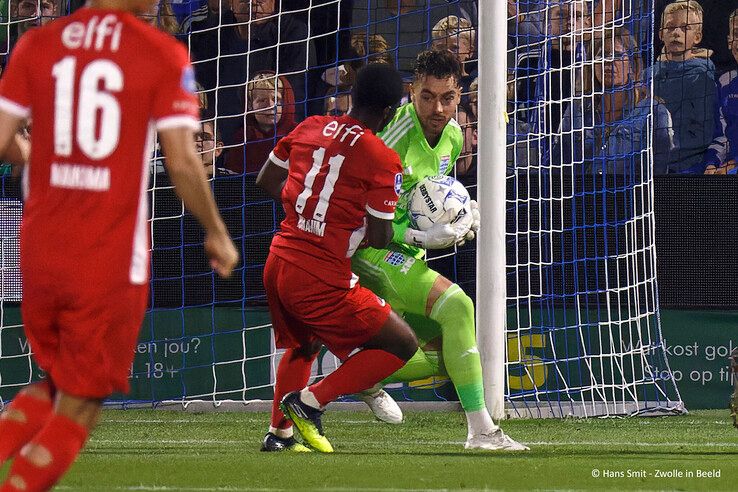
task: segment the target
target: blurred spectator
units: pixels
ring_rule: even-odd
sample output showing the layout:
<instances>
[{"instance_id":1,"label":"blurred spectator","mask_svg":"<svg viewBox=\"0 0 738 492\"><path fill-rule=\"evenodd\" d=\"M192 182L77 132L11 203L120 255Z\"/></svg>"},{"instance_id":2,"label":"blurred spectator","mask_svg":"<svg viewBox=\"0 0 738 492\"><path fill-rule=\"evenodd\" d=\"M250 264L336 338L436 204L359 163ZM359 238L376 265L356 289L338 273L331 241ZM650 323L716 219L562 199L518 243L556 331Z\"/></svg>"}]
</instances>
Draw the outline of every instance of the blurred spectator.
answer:
<instances>
[{"instance_id":1,"label":"blurred spectator","mask_svg":"<svg viewBox=\"0 0 738 492\"><path fill-rule=\"evenodd\" d=\"M217 86L219 90L209 93L210 107L215 109L226 137L230 137L239 125L244 111L243 87L249 78L264 70L278 71L289 80L297 104L294 108L300 118L304 115L304 103L306 99L306 67L315 65L315 55L306 25L289 14L281 14L277 6L277 0L230 0L230 9L219 11L217 0L211 0L207 17L202 21L192 23L191 46L197 78L209 92ZM226 144L234 143L227 139Z\"/></svg>"},{"instance_id":2,"label":"blurred spectator","mask_svg":"<svg viewBox=\"0 0 738 492\"><path fill-rule=\"evenodd\" d=\"M212 176L215 174L220 174L228 171L221 168L219 158L223 151L223 143L220 137L220 132L215 130L215 121L213 112L201 112L201 131L195 134L195 139L197 150L200 155L202 162L208 176Z\"/></svg>"},{"instance_id":3,"label":"blurred spectator","mask_svg":"<svg viewBox=\"0 0 738 492\"><path fill-rule=\"evenodd\" d=\"M394 61L389 52L389 47L384 37L380 35L368 35L363 32L355 32L351 34L350 43L350 51L346 62L339 66L326 69L323 73L322 78L324 82L331 86L344 87L351 86L354 80L355 74L361 67L368 63L386 63L394 66Z\"/></svg>"},{"instance_id":4,"label":"blurred spectator","mask_svg":"<svg viewBox=\"0 0 738 492\"><path fill-rule=\"evenodd\" d=\"M508 169L525 168L539 165L539 139L530 137L531 127L524 117L525 111L517 106L515 89L516 89L514 68L508 70L506 98L507 102L506 142L507 146L506 158ZM477 108L477 95L478 79L475 79L470 88L474 91L474 103L472 107L476 116Z\"/></svg>"},{"instance_id":5,"label":"blurred spectator","mask_svg":"<svg viewBox=\"0 0 738 492\"><path fill-rule=\"evenodd\" d=\"M458 17L454 15L450 15L438 21L434 26L432 30L432 45L433 49L446 49L455 54L461 63L462 69L462 76L470 76L467 71L466 64L472 57L474 53L476 32L470 21Z\"/></svg>"},{"instance_id":6,"label":"blurred spectator","mask_svg":"<svg viewBox=\"0 0 738 492\"><path fill-rule=\"evenodd\" d=\"M198 98L199 102L199 107L200 111L209 109L209 104L206 92L204 88L200 83L196 81L195 83L196 87L196 94Z\"/></svg>"},{"instance_id":7,"label":"blurred spectator","mask_svg":"<svg viewBox=\"0 0 738 492\"><path fill-rule=\"evenodd\" d=\"M679 145L678 151L673 153L663 172L669 173L693 171L704 162L704 154L712 139L714 126L716 90L714 65L709 58L711 51L695 47L702 40L702 26L703 10L695 0L679 0L667 6L661 19L659 36L664 44L664 51L658 58L651 71L646 71L646 83L653 83L653 93L663 101L673 118L673 123Z\"/></svg>"},{"instance_id":8,"label":"blurred spectator","mask_svg":"<svg viewBox=\"0 0 738 492\"><path fill-rule=\"evenodd\" d=\"M534 0L517 11L518 23L511 32L516 54L515 65L520 83L516 89L517 103L532 110L528 114L531 127L542 133L554 133L559 128L562 116L578 82L583 80L582 69L576 66L591 57L592 31L600 35L606 26L613 26L616 15L621 8L622 0L602 0L592 3L581 0ZM508 13L516 14L508 3ZM591 4L595 5L591 13L587 6Z\"/></svg>"},{"instance_id":9,"label":"blurred spectator","mask_svg":"<svg viewBox=\"0 0 738 492\"><path fill-rule=\"evenodd\" d=\"M10 17L11 21L19 20L20 22L11 24L10 31L10 41L9 45L11 50L18 38L31 28L45 25L55 18L60 15L58 1L50 0L10 0Z\"/></svg>"},{"instance_id":10,"label":"blurred spectator","mask_svg":"<svg viewBox=\"0 0 738 492\"><path fill-rule=\"evenodd\" d=\"M324 103L324 115L329 116L342 116L348 113L352 104L352 96L350 92L337 92L335 88L331 88L325 96Z\"/></svg>"},{"instance_id":11,"label":"blurred spectator","mask_svg":"<svg viewBox=\"0 0 738 492\"><path fill-rule=\"evenodd\" d=\"M735 172L738 155L738 70L734 69L722 75L718 80L718 90L715 132L714 138L705 155L705 174L723 174ZM738 10L734 10L729 18L729 33L727 39L727 43L735 60L738 61Z\"/></svg>"},{"instance_id":12,"label":"blurred spectator","mask_svg":"<svg viewBox=\"0 0 738 492\"><path fill-rule=\"evenodd\" d=\"M159 0L159 1L151 5L147 11L139 15L138 17L153 26L172 35L180 34L180 26L174 14L170 0Z\"/></svg>"},{"instance_id":13,"label":"blurred spectator","mask_svg":"<svg viewBox=\"0 0 738 492\"><path fill-rule=\"evenodd\" d=\"M283 76L277 77L273 72L267 71L256 75L247 85L247 113L245 119L245 126L237 130L233 140L244 142L243 146L229 150L225 167L235 173L258 173L277 141L296 127L295 114L295 103L293 91L287 78Z\"/></svg>"},{"instance_id":14,"label":"blurred spectator","mask_svg":"<svg viewBox=\"0 0 738 492\"><path fill-rule=\"evenodd\" d=\"M604 43L598 42L599 48L594 65L594 77L584 77L594 81L594 87L588 90L583 98L577 98L565 113L556 143L563 163L583 163L582 172L594 174L635 174L644 172L642 167L646 161L644 153L648 148L650 138L648 122L652 104L643 92L643 87L638 78L642 70L638 47L633 37L622 28L613 37L607 36ZM654 156L667 156L654 165L656 174L665 173L669 154L675 145L669 112L663 104L658 104L654 106L655 132L653 136Z\"/></svg>"},{"instance_id":15,"label":"blurred spectator","mask_svg":"<svg viewBox=\"0 0 738 492\"><path fill-rule=\"evenodd\" d=\"M396 60L399 69L406 72L411 72L417 53L427 48L427 44L430 39L430 26L434 25L439 18L449 15L449 10L453 9L454 13L460 13L459 5L450 5L444 0L365 0L356 1L352 16L352 27L362 30L371 35L377 34L382 35L388 44L390 53Z\"/></svg>"}]
</instances>

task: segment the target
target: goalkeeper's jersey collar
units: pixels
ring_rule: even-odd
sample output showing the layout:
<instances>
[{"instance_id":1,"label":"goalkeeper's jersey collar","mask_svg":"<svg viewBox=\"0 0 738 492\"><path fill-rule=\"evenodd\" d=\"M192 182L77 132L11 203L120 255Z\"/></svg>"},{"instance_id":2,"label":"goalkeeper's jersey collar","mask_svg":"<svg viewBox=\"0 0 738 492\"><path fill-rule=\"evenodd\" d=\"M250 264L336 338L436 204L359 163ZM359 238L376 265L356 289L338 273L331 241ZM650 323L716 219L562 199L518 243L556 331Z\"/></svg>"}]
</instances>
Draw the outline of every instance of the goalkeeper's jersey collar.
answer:
<instances>
[{"instance_id":1,"label":"goalkeeper's jersey collar","mask_svg":"<svg viewBox=\"0 0 738 492\"><path fill-rule=\"evenodd\" d=\"M441 144L445 138L450 137L449 133L461 129L453 117L446 125L435 147L431 147L427 140L413 103L409 102L399 108L394 118L381 133L381 137L385 142L388 147L393 148L404 138L411 137L414 141L419 142L426 151L435 152Z\"/></svg>"}]
</instances>

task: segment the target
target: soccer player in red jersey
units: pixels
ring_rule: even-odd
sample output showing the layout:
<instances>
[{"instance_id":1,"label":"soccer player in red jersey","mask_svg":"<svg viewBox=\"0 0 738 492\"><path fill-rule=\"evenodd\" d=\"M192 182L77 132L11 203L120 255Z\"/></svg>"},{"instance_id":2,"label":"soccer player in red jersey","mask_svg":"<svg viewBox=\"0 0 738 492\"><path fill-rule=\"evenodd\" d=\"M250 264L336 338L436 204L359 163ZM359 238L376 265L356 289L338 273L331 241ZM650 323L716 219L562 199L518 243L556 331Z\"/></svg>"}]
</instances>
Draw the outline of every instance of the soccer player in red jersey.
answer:
<instances>
[{"instance_id":1,"label":"soccer player in red jersey","mask_svg":"<svg viewBox=\"0 0 738 492\"><path fill-rule=\"evenodd\" d=\"M402 182L402 168L398 155L374 135L393 117L402 95L402 81L398 72L386 64L372 64L359 71L353 90L354 108L345 116L315 116L307 119L277 144L257 178L257 184L283 203L286 217L272 243L264 271L264 280L277 347L287 349L278 365L271 425L262 447L264 451L305 450L292 436L292 422L308 444L318 451L332 452L332 446L323 433L320 419L323 407L341 395L351 394L372 386L404 365L417 349L417 341L410 327L380 298L359 284L351 271L350 258L359 246L387 245L392 235L391 224ZM307 387L311 366L322 343L344 362L340 367L320 382Z\"/></svg>"},{"instance_id":2,"label":"soccer player in red jersey","mask_svg":"<svg viewBox=\"0 0 738 492\"><path fill-rule=\"evenodd\" d=\"M32 118L34 138L24 176L25 207L21 233L21 267L24 291L22 313L25 329L37 362L47 375L46 380L25 387L0 417L0 463L14 459L2 491L37 491L50 489L72 464L98 420L102 401L114 391L126 392L136 341L147 303L149 275L148 205L146 193L154 132L158 130L170 177L180 197L206 230L205 249L217 274L228 276L239 258L217 209L195 149L193 131L198 131L198 103L193 93L194 79L186 51L176 40L133 16L147 9L153 0L91 0L89 6L27 33L19 40L0 83L0 156L18 160L23 150L14 134L27 118Z\"/></svg>"}]
</instances>

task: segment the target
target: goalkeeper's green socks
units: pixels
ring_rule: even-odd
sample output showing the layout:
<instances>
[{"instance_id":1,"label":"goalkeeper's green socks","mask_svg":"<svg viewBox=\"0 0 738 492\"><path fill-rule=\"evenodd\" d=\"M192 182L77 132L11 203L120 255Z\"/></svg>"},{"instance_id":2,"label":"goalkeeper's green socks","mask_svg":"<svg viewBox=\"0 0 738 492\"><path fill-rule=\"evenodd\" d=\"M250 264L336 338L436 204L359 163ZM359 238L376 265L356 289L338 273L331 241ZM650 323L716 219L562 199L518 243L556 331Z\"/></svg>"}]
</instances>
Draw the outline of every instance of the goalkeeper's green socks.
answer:
<instances>
[{"instance_id":1,"label":"goalkeeper's green socks","mask_svg":"<svg viewBox=\"0 0 738 492\"><path fill-rule=\"evenodd\" d=\"M476 343L474 308L472 301L457 284L450 287L438 298L434 304L429 317L440 324L442 336L442 352L443 360L446 370L456 389L461 405L467 414L485 409L481 362Z\"/></svg>"},{"instance_id":2,"label":"goalkeeper's green socks","mask_svg":"<svg viewBox=\"0 0 738 492\"><path fill-rule=\"evenodd\" d=\"M382 385L401 382L410 382L424 379L441 374L438 352L425 352L419 348L409 361L407 361L404 366L387 378L382 381Z\"/></svg>"}]
</instances>

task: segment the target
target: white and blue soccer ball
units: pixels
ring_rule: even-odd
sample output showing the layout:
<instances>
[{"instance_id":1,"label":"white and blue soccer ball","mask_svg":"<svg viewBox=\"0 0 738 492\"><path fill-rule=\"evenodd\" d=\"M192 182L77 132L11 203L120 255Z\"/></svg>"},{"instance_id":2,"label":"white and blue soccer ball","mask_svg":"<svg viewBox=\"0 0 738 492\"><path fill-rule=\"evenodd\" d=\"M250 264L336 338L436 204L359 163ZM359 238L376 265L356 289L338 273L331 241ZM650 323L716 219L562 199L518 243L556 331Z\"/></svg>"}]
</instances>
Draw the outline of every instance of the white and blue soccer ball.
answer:
<instances>
[{"instance_id":1,"label":"white and blue soccer ball","mask_svg":"<svg viewBox=\"0 0 738 492\"><path fill-rule=\"evenodd\" d=\"M427 177L418 182L408 193L407 208L412 227L422 231L427 230L437 224L459 224L468 231L472 224L471 203L470 195L462 183L450 176L441 175Z\"/></svg>"}]
</instances>

